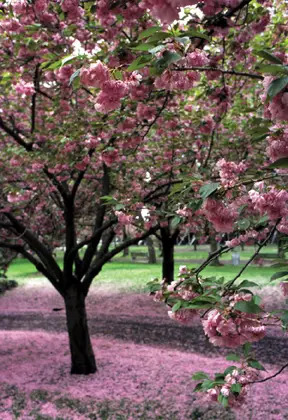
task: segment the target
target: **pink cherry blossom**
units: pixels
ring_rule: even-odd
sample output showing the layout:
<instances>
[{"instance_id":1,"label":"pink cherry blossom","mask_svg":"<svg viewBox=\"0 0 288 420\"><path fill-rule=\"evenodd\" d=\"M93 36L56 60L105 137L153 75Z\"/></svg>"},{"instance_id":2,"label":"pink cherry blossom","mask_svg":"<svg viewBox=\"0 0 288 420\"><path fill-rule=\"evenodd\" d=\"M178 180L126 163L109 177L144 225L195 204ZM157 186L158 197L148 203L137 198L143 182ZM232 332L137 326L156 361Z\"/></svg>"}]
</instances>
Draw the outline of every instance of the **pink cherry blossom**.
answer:
<instances>
[{"instance_id":1,"label":"pink cherry blossom","mask_svg":"<svg viewBox=\"0 0 288 420\"><path fill-rule=\"evenodd\" d=\"M109 81L110 79L110 75L108 67L98 60L97 62L92 64L88 67L85 67L81 69L80 74L80 80L83 85L90 87L102 88L105 82Z\"/></svg>"}]
</instances>

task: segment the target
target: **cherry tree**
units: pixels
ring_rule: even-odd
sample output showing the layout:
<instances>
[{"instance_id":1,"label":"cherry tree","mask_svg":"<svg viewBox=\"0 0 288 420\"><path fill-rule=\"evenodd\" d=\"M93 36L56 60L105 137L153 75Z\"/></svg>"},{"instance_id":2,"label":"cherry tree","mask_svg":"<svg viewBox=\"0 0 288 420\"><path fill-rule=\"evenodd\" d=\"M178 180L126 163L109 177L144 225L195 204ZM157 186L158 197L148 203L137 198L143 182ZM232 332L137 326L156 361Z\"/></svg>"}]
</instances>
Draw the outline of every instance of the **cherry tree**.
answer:
<instances>
[{"instance_id":1,"label":"cherry tree","mask_svg":"<svg viewBox=\"0 0 288 420\"><path fill-rule=\"evenodd\" d=\"M165 245L170 241L169 256L181 225L198 218L208 220L218 232L240 234L234 241L210 256L208 262L189 274L193 279L188 304L193 306L201 294L209 295L203 305L211 304L207 313L207 324L219 298L234 303L243 301L258 307L256 301L251 302L231 285L223 291L217 285L215 298L201 284L198 275L205 265L237 242L251 237L264 245L276 229L287 232L285 179L273 168L286 167L286 133L283 121L287 119L287 60L281 28L285 25L285 2L277 1L277 12L272 1L239 0L207 1L175 0L120 2L102 0L93 2L34 0L15 0L1 3L0 40L1 58L0 67L2 92L0 97L1 175L1 247L20 253L47 277L65 301L72 362L71 373L94 373L96 366L87 326L85 300L92 282L107 261L127 247L159 231ZM133 236L111 249L113 238L129 225L133 225ZM53 254L54 247L65 245L62 266ZM268 157L259 141L269 138ZM182 308L182 299L173 306L173 314ZM264 224L260 232L252 228L260 222ZM149 211L149 217L142 217L142 209ZM172 265L166 274L171 277ZM272 168L269 159L276 160ZM258 314L251 324L259 321ZM264 101L265 115L261 112Z\"/></svg>"}]
</instances>

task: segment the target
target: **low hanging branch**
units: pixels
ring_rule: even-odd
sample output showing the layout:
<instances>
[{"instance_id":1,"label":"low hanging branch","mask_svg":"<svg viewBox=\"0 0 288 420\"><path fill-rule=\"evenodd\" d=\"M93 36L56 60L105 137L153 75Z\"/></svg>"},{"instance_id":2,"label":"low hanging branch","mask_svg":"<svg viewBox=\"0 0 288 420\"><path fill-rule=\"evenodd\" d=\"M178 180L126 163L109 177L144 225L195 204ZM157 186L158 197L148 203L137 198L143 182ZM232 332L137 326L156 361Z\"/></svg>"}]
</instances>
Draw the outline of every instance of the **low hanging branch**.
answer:
<instances>
[{"instance_id":1,"label":"low hanging branch","mask_svg":"<svg viewBox=\"0 0 288 420\"><path fill-rule=\"evenodd\" d=\"M284 369L288 367L288 363L287 363L279 369L276 373L270 376L263 379L252 382L249 383L251 384L256 383L260 383L265 382L274 378L280 374L281 374Z\"/></svg>"}]
</instances>

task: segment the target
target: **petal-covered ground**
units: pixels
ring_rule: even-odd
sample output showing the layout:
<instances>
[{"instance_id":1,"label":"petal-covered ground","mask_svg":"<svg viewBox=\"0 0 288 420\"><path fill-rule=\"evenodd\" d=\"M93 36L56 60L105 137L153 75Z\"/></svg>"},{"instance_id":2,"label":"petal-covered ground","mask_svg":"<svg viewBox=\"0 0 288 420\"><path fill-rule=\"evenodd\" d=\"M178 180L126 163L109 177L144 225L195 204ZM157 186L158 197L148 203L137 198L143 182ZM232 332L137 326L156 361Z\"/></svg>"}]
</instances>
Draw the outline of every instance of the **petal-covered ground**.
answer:
<instances>
[{"instance_id":1,"label":"petal-covered ground","mask_svg":"<svg viewBox=\"0 0 288 420\"><path fill-rule=\"evenodd\" d=\"M183 327L168 319L164 306L144 295L107 293L101 295L93 290L87 302L93 345L97 359L98 371L96 375L82 376L69 376L69 355L64 312L52 310L63 308L63 303L54 290L41 281L41 287L31 284L8 292L0 298L0 419L70 420L95 419L161 419L165 420L206 419L288 419L288 372L284 371L273 380L252 387L247 404L237 411L226 411L219 406L208 402L202 395L192 393L195 383L191 379L192 373L200 369L211 373L223 370L228 365L220 350L214 349L207 342L198 322L189 327ZM261 345L256 349L270 374L277 371L287 356L287 337L272 329Z\"/></svg>"}]
</instances>

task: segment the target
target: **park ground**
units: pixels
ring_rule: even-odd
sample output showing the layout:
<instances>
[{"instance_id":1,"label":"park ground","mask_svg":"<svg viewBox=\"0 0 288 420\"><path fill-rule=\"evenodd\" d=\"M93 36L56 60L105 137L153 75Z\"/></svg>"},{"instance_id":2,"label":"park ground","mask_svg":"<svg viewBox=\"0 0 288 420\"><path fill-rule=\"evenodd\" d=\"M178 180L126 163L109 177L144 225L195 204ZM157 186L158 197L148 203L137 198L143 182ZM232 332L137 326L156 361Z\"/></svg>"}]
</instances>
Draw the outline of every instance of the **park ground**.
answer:
<instances>
[{"instance_id":1,"label":"park ground","mask_svg":"<svg viewBox=\"0 0 288 420\"><path fill-rule=\"evenodd\" d=\"M226 350L213 347L205 338L199 320L189 326L180 325L169 319L164 303L155 302L148 294L146 283L154 277L160 278L161 264L149 265L143 262L132 262L130 256L124 258L121 256L108 263L94 282L87 303L90 329L99 371L94 375L76 377L69 374L69 355L63 302L46 280L27 262L18 258L9 269L9 278L17 280L20 286L0 296L0 420L71 420L98 419L129 420L140 419L163 420L214 419L273 420L288 419L288 371L284 371L273 380L253 386L244 406L237 410L224 410L221 406L211 403L201 395L193 393L195 383L191 378L193 372L200 370L212 373L223 370L230 363L225 360ZM265 338L254 346L257 357L267 370L262 376L271 375L287 362L288 354L287 348L288 340L287 333L270 327ZM260 267L256 265L249 267L243 274L242 278L260 282L259 293L268 307L284 305L284 301L276 281L270 282L271 275L279 270L271 260ZM207 255L207 247L200 247L196 253L187 246L176 249L176 269L186 261L189 267L194 266ZM222 267L206 267L205 274L233 278L241 267L235 267L228 264L232 257L227 254L222 262L227 262ZM254 250L247 247L241 254L241 262L246 261Z\"/></svg>"}]
</instances>

